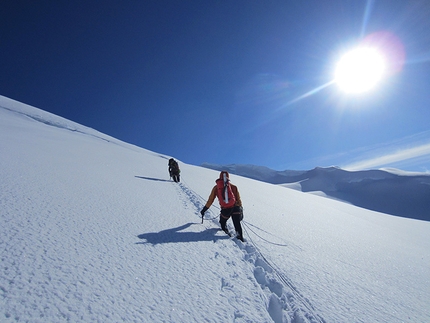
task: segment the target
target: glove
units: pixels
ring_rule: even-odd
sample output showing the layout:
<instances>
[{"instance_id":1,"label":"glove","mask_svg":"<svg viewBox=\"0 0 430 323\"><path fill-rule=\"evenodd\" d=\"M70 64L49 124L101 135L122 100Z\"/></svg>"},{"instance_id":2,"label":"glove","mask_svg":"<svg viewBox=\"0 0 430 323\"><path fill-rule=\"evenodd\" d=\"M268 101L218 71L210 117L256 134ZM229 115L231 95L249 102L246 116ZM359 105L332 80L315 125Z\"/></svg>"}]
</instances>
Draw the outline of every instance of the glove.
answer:
<instances>
[{"instance_id":1,"label":"glove","mask_svg":"<svg viewBox=\"0 0 430 323\"><path fill-rule=\"evenodd\" d=\"M203 217L205 213L208 209L205 205L202 210L201 209L200 213Z\"/></svg>"}]
</instances>

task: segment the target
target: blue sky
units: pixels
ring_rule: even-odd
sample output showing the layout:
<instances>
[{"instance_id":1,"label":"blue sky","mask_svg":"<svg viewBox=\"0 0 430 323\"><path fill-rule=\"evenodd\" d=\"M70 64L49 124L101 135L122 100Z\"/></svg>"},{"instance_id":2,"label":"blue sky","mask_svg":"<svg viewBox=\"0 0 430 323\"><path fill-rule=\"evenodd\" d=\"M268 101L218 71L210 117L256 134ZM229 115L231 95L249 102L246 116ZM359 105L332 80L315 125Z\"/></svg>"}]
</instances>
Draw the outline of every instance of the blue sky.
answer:
<instances>
[{"instance_id":1,"label":"blue sky","mask_svg":"<svg viewBox=\"0 0 430 323\"><path fill-rule=\"evenodd\" d=\"M173 156L187 163L198 165L204 162L223 164L235 163L260 165L279 170L302 169L333 165L353 169L391 167L414 171L430 171L430 33L430 2L424 1L317 1L108 1L7 1L0 13L0 94L51 112L147 149ZM327 85L333 80L334 66L343 52L367 36L384 31L399 41L393 51L403 52L405 58L400 69L388 77L374 90L360 95L346 95L334 84Z\"/></svg>"}]
</instances>

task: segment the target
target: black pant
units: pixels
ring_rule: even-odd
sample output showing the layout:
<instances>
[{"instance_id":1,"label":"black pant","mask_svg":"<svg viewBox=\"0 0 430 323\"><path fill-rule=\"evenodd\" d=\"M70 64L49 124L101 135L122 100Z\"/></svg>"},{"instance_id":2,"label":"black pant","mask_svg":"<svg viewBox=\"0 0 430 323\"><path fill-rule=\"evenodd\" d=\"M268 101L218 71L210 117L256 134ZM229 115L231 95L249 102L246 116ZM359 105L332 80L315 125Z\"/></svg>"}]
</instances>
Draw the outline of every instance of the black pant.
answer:
<instances>
[{"instance_id":1,"label":"black pant","mask_svg":"<svg viewBox=\"0 0 430 323\"><path fill-rule=\"evenodd\" d=\"M170 176L173 180L175 182L180 182L180 174L176 172L170 172Z\"/></svg>"},{"instance_id":2,"label":"black pant","mask_svg":"<svg viewBox=\"0 0 430 323\"><path fill-rule=\"evenodd\" d=\"M173 175L172 177L175 183L176 182L180 182L180 176L178 175Z\"/></svg>"},{"instance_id":3,"label":"black pant","mask_svg":"<svg viewBox=\"0 0 430 323\"><path fill-rule=\"evenodd\" d=\"M233 220L234 227L239 236L241 237L243 236L242 231L241 223L240 223L243 218L243 214L241 208L237 206L236 206L232 208L221 209L221 213L219 221L222 229L226 231L226 223L230 216L232 217L232 222Z\"/></svg>"}]
</instances>

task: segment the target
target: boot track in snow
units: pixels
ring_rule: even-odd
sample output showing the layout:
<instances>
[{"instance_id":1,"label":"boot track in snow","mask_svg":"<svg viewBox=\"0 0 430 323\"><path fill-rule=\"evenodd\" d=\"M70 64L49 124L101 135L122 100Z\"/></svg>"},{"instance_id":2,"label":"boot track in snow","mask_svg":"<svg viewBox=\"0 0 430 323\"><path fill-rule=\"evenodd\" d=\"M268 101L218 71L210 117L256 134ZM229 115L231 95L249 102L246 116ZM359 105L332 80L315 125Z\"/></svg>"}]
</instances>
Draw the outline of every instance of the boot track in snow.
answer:
<instances>
[{"instance_id":1,"label":"boot track in snow","mask_svg":"<svg viewBox=\"0 0 430 323\"><path fill-rule=\"evenodd\" d=\"M326 322L321 316L316 313L317 311L306 297L302 295L288 276L280 270L278 266L267 259L261 252L253 240L249 237L246 242L242 242L236 239L232 239L244 254L244 260L253 265L253 276L261 288L267 299L265 306L270 316L275 323L324 323ZM202 197L183 183L175 184L185 208L193 208L197 217L201 219L200 211L205 203ZM207 229L219 228L218 217L208 211L209 218L204 218L205 222L203 225ZM230 232L233 230L230 224L228 227ZM227 281L223 281L223 285L228 285Z\"/></svg>"}]
</instances>

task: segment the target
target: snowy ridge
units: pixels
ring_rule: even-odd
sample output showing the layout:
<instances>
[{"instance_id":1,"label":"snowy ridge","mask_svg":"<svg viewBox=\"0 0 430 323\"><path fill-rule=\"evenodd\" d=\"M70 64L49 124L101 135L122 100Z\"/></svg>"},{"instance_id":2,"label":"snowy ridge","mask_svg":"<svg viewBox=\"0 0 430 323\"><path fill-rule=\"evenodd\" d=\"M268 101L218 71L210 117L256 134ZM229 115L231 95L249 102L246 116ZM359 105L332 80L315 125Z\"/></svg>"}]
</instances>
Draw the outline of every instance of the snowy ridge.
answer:
<instances>
[{"instance_id":1,"label":"snowy ridge","mask_svg":"<svg viewBox=\"0 0 430 323\"><path fill-rule=\"evenodd\" d=\"M126 143L108 135L102 133L94 129L82 125L51 113L11 99L0 95L0 109L21 115L29 118L33 120L56 128L79 133L97 138L104 141L109 142L128 147L130 149L146 150L145 149ZM163 158L168 158L163 155L158 155ZM147 150L150 153L154 153L149 151Z\"/></svg>"},{"instance_id":2,"label":"snowy ridge","mask_svg":"<svg viewBox=\"0 0 430 323\"><path fill-rule=\"evenodd\" d=\"M306 175L307 171L298 171L292 170L276 171L264 166L248 165L232 164L226 165L222 165L207 163L203 163L201 166L206 168L220 171L222 170L226 170L230 173L254 179L262 181L269 183L276 184L290 183L292 181L296 182L301 178Z\"/></svg>"},{"instance_id":3,"label":"snowy ridge","mask_svg":"<svg viewBox=\"0 0 430 323\"><path fill-rule=\"evenodd\" d=\"M69 130L74 131L79 131L84 133L97 132L92 129L53 114L42 110L19 102L5 97L0 95L0 108L13 112L18 113L45 124L60 128Z\"/></svg>"},{"instance_id":4,"label":"snowy ridge","mask_svg":"<svg viewBox=\"0 0 430 323\"><path fill-rule=\"evenodd\" d=\"M277 171L266 168L249 165L223 165L203 164L203 167L219 170L225 169L235 174L274 184L280 184L285 187L333 198L351 203L357 206L380 212L404 217L430 221L430 174L405 172L397 170L389 169L358 171L347 171L337 167L324 168L320 167L307 171Z\"/></svg>"},{"instance_id":5,"label":"snowy ridge","mask_svg":"<svg viewBox=\"0 0 430 323\"><path fill-rule=\"evenodd\" d=\"M166 156L112 139L107 141L92 135L92 129L77 126L78 132L66 129L62 119L10 100L0 100L5 109L0 109L0 216L2 223L0 227L0 322L19 322L266 322L289 323L344 322L430 322L428 269L430 265L430 222L395 217L359 208L349 204L234 175L230 178L239 188L244 206L244 243L231 238L219 229L217 205L210 206L202 225L200 212L220 172L179 162L182 182L178 185L169 179ZM27 116L41 115L39 122Z\"/></svg>"}]
</instances>

